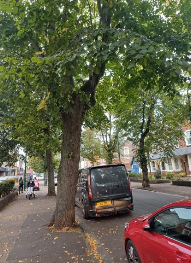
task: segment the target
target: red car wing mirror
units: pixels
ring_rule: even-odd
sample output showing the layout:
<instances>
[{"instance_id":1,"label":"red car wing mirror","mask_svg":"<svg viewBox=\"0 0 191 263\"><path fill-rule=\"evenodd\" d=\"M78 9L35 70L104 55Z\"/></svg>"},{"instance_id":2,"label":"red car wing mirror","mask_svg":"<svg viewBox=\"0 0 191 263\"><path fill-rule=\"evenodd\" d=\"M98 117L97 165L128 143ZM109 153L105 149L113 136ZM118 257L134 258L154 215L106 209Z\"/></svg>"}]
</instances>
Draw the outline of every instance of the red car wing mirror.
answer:
<instances>
[{"instance_id":1,"label":"red car wing mirror","mask_svg":"<svg viewBox=\"0 0 191 263\"><path fill-rule=\"evenodd\" d=\"M143 230L147 231L151 230L151 228L149 222L147 220L143 222Z\"/></svg>"}]
</instances>

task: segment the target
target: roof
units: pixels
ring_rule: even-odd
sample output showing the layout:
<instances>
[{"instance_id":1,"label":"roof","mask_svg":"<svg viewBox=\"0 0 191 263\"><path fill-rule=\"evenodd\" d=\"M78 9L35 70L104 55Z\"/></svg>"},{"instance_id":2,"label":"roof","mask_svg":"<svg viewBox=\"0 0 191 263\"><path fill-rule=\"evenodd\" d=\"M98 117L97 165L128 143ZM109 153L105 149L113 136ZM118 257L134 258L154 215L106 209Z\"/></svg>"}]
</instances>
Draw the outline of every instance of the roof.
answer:
<instances>
[{"instance_id":1,"label":"roof","mask_svg":"<svg viewBox=\"0 0 191 263\"><path fill-rule=\"evenodd\" d=\"M182 148L178 148L174 150L173 149L173 154L176 156L181 156L191 154L191 146L189 146ZM156 154L151 154L150 156L151 160L155 160L160 159L165 157L165 154L162 152L160 152Z\"/></svg>"}]
</instances>

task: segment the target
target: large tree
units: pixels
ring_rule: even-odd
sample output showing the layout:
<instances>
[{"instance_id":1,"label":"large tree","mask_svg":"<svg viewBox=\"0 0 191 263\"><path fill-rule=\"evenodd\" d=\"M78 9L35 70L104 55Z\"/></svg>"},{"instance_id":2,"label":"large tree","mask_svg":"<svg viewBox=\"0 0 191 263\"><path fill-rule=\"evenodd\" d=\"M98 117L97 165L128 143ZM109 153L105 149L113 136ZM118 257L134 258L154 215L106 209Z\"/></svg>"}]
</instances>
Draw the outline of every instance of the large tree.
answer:
<instances>
[{"instance_id":1,"label":"large tree","mask_svg":"<svg viewBox=\"0 0 191 263\"><path fill-rule=\"evenodd\" d=\"M136 93L131 89L129 91L128 96L121 96L121 100L119 99L117 106L118 115L119 119L118 123L119 127L123 130L128 139L133 142L137 150L136 153L143 175L143 187L149 186L148 171L148 167L149 155L152 153L163 152L167 157L171 155L180 138L182 138L182 126L185 120L183 113L185 105L183 98L180 94L174 95L172 98L167 92L162 92L158 93L156 89L144 91L144 89L138 88Z\"/></svg>"},{"instance_id":2,"label":"large tree","mask_svg":"<svg viewBox=\"0 0 191 263\"><path fill-rule=\"evenodd\" d=\"M92 165L96 165L98 163L98 159L103 157L103 151L101 142L98 130L94 129L90 129L86 128L82 133L81 140L81 149L80 153L81 157L87 158L91 163Z\"/></svg>"},{"instance_id":3,"label":"large tree","mask_svg":"<svg viewBox=\"0 0 191 263\"><path fill-rule=\"evenodd\" d=\"M14 128L9 126L7 122L6 121L10 115L11 115L15 112L10 110L7 104L6 95L0 93L0 167L4 161L5 162L10 166L14 166L15 162L17 162L17 160L19 156L19 142L18 138L13 136L14 130Z\"/></svg>"},{"instance_id":4,"label":"large tree","mask_svg":"<svg viewBox=\"0 0 191 263\"><path fill-rule=\"evenodd\" d=\"M100 81L98 88L96 89L95 98L96 104L86 113L85 120L85 125L89 127L90 128L95 128L100 131L99 132L102 140L103 150L103 157L109 165L113 160L114 159L114 155L117 150L118 132L116 128L115 121L114 106L112 94L111 94L113 90L113 80L112 75L104 76L104 80Z\"/></svg>"},{"instance_id":5,"label":"large tree","mask_svg":"<svg viewBox=\"0 0 191 263\"><path fill-rule=\"evenodd\" d=\"M44 98L40 110L47 110L49 115L48 122L59 116L62 126L61 160L58 175L58 191L56 207L51 223L58 229L65 227L72 227L75 223L75 197L78 174L81 130L85 112L95 103L95 90L106 69L109 74L109 67L115 72L117 67L121 64L122 70L135 67L138 61L144 64L144 70L147 71L147 61L149 60L161 70L161 86L165 89L170 89L172 83L179 78L179 73L175 70L180 66L177 62L175 54L175 45L170 44L163 34L163 30L167 28L162 24L171 23L161 15L165 6L165 11L171 7L166 6L166 0L162 6L160 1L134 1L94 0L90 1L84 0L48 0L30 1L24 0L17 1L13 0L7 1L2 0L0 5L1 9L1 34L0 39L1 47L0 51L2 60L0 68L4 77L3 86L8 88L15 87L15 91L19 96L23 96L23 91L38 99L38 93L44 92ZM167 32L170 37L171 28ZM165 68L166 74L162 73ZM45 108L48 103L49 107Z\"/></svg>"},{"instance_id":6,"label":"large tree","mask_svg":"<svg viewBox=\"0 0 191 263\"><path fill-rule=\"evenodd\" d=\"M7 127L12 130L12 137L17 139L17 143L19 143L24 149L28 157L29 156L39 156L44 159L44 166L48 171L48 182L49 180L48 189L48 195L55 195L54 176L54 171L52 158L54 149L54 153L59 150L60 135L59 137L61 127L59 118L54 118L49 115L47 110L44 109L45 105L48 108L44 101L44 91L38 91L38 93L32 93L31 85L28 83L24 84L22 80L20 80L19 85L12 79L7 87L7 83L1 86L0 90L0 94L4 99L6 106L2 108L3 116L1 119L1 123L2 129L6 131ZM10 71L9 67L5 69L5 73ZM5 77L1 74L2 79Z\"/></svg>"}]
</instances>

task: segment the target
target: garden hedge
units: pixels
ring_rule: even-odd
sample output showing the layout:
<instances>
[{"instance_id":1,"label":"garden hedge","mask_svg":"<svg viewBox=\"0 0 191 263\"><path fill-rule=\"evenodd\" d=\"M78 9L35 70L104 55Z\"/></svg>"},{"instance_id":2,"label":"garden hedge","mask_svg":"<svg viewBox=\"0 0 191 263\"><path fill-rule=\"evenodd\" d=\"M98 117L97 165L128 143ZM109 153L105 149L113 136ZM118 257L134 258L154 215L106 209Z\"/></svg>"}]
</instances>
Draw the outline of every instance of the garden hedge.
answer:
<instances>
[{"instance_id":1,"label":"garden hedge","mask_svg":"<svg viewBox=\"0 0 191 263\"><path fill-rule=\"evenodd\" d=\"M186 181L182 180L173 180L172 183L174 185L184 186L188 186L191 187L191 181L188 181L184 180Z\"/></svg>"},{"instance_id":2,"label":"garden hedge","mask_svg":"<svg viewBox=\"0 0 191 263\"><path fill-rule=\"evenodd\" d=\"M149 179L149 183L152 184L168 183L171 183L171 180L169 179L157 179L155 180ZM142 182L142 179L141 178L131 177L130 176L130 181L133 182Z\"/></svg>"},{"instance_id":3,"label":"garden hedge","mask_svg":"<svg viewBox=\"0 0 191 263\"><path fill-rule=\"evenodd\" d=\"M0 183L0 198L3 197L7 195L12 191L15 184L15 181L13 180L6 180Z\"/></svg>"}]
</instances>

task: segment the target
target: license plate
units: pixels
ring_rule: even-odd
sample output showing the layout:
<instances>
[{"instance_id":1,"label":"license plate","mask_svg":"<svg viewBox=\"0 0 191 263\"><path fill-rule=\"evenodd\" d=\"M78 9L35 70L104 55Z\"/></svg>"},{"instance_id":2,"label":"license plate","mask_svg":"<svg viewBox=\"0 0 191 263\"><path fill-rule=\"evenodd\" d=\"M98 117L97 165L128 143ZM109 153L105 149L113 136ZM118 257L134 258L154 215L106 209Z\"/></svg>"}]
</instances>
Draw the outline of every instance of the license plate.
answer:
<instances>
[{"instance_id":1,"label":"license plate","mask_svg":"<svg viewBox=\"0 0 191 263\"><path fill-rule=\"evenodd\" d=\"M96 206L101 206L110 205L111 203L111 201L103 201L101 202L97 202Z\"/></svg>"}]
</instances>

